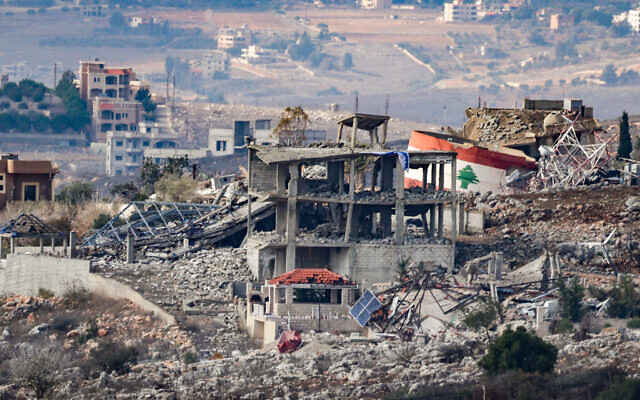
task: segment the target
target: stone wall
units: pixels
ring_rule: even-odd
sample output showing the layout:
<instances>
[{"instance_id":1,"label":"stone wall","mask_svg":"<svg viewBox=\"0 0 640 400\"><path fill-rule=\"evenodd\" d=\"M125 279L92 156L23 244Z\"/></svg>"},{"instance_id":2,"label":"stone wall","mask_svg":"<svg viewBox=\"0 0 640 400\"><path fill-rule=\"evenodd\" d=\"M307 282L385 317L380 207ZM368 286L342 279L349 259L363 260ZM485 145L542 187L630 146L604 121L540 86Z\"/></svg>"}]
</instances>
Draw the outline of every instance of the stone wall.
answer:
<instances>
[{"instance_id":1,"label":"stone wall","mask_svg":"<svg viewBox=\"0 0 640 400\"><path fill-rule=\"evenodd\" d=\"M93 293L106 297L131 301L143 310L153 314L168 325L176 324L175 318L158 306L147 300L137 292L128 286L117 281L90 273L90 262L86 260L19 254L10 254L5 261L0 264L0 294L5 295L19 294L29 296L36 296L41 288L52 292L57 296L61 296L71 288L84 288Z\"/></svg>"},{"instance_id":2,"label":"stone wall","mask_svg":"<svg viewBox=\"0 0 640 400\"><path fill-rule=\"evenodd\" d=\"M354 253L352 261L351 272L350 277L360 284L363 287L368 287L373 283L393 281L398 263L401 259L408 258L413 262L432 262L437 266L442 266L447 269L451 263L452 247L447 245L410 245L398 246L390 245L358 244L353 247Z\"/></svg>"},{"instance_id":3,"label":"stone wall","mask_svg":"<svg viewBox=\"0 0 640 400\"><path fill-rule=\"evenodd\" d=\"M253 153L251 163L251 191L273 191L277 188L275 186L276 180L276 174L277 168L276 164L268 165L263 162Z\"/></svg>"}]
</instances>

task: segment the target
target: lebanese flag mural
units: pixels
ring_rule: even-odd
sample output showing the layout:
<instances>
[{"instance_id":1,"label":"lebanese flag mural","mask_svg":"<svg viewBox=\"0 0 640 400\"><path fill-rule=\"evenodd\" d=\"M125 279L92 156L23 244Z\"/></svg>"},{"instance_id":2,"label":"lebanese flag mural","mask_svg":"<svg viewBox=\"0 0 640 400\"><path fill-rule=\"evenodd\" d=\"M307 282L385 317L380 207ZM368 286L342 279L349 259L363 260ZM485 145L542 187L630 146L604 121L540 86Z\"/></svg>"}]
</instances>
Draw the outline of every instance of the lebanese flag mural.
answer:
<instances>
[{"instance_id":1,"label":"lebanese flag mural","mask_svg":"<svg viewBox=\"0 0 640 400\"><path fill-rule=\"evenodd\" d=\"M523 153L516 150L494 151L457 138L455 142L447 140L447 135L437 134L431 134L427 132L413 131L408 146L408 151L453 151L457 153L456 190L466 190L480 192L498 192L502 190L506 181L506 177L516 169L521 169L527 171L537 169L534 161ZM417 169L410 169L405 174L405 186L420 186L422 182L422 171ZM450 168L445 167L445 189L450 189L451 175Z\"/></svg>"}]
</instances>

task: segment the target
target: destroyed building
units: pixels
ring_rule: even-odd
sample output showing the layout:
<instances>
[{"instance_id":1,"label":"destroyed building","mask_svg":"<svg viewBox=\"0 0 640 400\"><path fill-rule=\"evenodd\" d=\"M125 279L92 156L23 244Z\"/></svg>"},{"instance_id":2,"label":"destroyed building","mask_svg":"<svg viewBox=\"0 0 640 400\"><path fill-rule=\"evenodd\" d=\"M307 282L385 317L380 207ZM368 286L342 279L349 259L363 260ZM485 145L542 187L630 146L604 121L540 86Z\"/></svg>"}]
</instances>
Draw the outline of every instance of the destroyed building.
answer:
<instances>
[{"instance_id":1,"label":"destroyed building","mask_svg":"<svg viewBox=\"0 0 640 400\"><path fill-rule=\"evenodd\" d=\"M398 262L406 259L452 270L454 265L456 232L456 195L455 190L444 191L445 169L456 170L456 156L455 152L400 152L384 150L377 135L377 128L388 121L388 117L357 114L340 124L351 127L351 147L340 143L309 147L249 146L249 191L261 201L270 201L276 204L275 230L267 232L249 232L247 243L249 265L256 280L264 281L299 268L327 268L364 286L393 280ZM404 174L408 168L421 170L424 178L421 186L405 189ZM370 146L355 147L357 128L369 131ZM444 208L451 208L451 237L446 237L444 231Z\"/></svg>"},{"instance_id":2,"label":"destroyed building","mask_svg":"<svg viewBox=\"0 0 640 400\"><path fill-rule=\"evenodd\" d=\"M488 143L520 150L528 156L538 158L538 148L542 145L552 145L567 129L571 122L581 143L586 144L593 144L596 140L596 136L602 129L593 114L593 108L584 106L582 100L576 99L552 100L534 100L525 98L522 109L512 108L491 108L483 107L466 109L467 120L463 128L462 137L480 143Z\"/></svg>"}]
</instances>

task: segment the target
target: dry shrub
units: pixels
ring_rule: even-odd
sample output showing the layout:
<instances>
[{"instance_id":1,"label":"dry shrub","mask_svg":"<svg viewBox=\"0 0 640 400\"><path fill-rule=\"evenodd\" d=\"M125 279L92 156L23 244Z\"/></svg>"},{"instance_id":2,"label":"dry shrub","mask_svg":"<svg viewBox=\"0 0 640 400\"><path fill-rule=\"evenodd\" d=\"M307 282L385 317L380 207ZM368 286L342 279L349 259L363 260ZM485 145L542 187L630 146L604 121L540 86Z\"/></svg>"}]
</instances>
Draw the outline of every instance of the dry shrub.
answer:
<instances>
[{"instance_id":1,"label":"dry shrub","mask_svg":"<svg viewBox=\"0 0 640 400\"><path fill-rule=\"evenodd\" d=\"M183 202L192 201L196 196L197 182L187 176L165 175L155 184L155 192L157 196L157 200L164 201L170 201Z\"/></svg>"},{"instance_id":2,"label":"dry shrub","mask_svg":"<svg viewBox=\"0 0 640 400\"><path fill-rule=\"evenodd\" d=\"M72 223L72 229L81 237L87 234L92 228L94 220L101 214L114 215L119 208L119 203L113 203L90 201L82 204L77 207L75 216Z\"/></svg>"}]
</instances>

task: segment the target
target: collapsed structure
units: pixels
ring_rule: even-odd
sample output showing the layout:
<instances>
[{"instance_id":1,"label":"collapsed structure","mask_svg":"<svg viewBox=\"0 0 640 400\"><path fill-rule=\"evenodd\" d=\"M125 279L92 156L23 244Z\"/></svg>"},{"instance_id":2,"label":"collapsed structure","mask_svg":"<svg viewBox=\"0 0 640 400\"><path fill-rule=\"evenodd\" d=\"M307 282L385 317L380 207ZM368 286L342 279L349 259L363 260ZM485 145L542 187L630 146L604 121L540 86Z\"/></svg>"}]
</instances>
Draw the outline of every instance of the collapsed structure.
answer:
<instances>
[{"instance_id":1,"label":"collapsed structure","mask_svg":"<svg viewBox=\"0 0 640 400\"><path fill-rule=\"evenodd\" d=\"M437 151L425 152L400 152L383 150L376 128L386 123L388 117L357 114L340 124L351 127L350 147L341 143L307 147L249 146L249 192L261 200L274 202L276 210L275 229L265 232L249 232L247 243L249 266L256 280L264 281L299 268L327 268L364 286L393 280L395 268L400 260L410 258L415 261L428 261L434 265L451 270L455 264L456 216L456 190L445 191L445 169L456 170L456 153ZM404 185L404 173L409 168L421 170L424 178L422 186L406 189ZM357 128L369 131L370 145L355 147ZM444 237L444 208L451 208L451 237ZM415 217L421 229L408 229L406 219L409 215ZM323 174L310 174L320 169Z\"/></svg>"}]
</instances>

